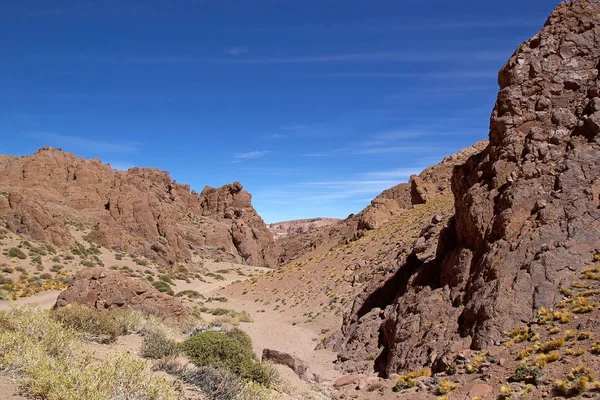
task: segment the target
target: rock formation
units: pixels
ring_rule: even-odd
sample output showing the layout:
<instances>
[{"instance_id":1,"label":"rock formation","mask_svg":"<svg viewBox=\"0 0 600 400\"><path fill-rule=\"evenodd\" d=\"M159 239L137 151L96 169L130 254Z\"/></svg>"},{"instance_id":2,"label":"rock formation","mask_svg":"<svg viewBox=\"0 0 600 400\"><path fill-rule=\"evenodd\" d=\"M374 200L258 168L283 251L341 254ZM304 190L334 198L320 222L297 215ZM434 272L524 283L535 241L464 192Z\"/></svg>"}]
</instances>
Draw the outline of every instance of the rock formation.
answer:
<instances>
[{"instance_id":1,"label":"rock formation","mask_svg":"<svg viewBox=\"0 0 600 400\"><path fill-rule=\"evenodd\" d=\"M319 228L324 227L335 223L339 221L339 219L318 217L316 218L293 220L274 223L268 225L269 229L273 234L276 239L283 236L292 235L303 234L315 232Z\"/></svg>"},{"instance_id":2,"label":"rock formation","mask_svg":"<svg viewBox=\"0 0 600 400\"><path fill-rule=\"evenodd\" d=\"M122 273L102 268L95 268L80 271L73 279L69 287L60 294L54 308L64 307L70 304L80 304L99 311L122 308L129 308L158 315L170 320L181 320L190 317L190 312L178 299L160 292L149 283L142 279L127 277Z\"/></svg>"},{"instance_id":3,"label":"rock formation","mask_svg":"<svg viewBox=\"0 0 600 400\"><path fill-rule=\"evenodd\" d=\"M38 241L43 241L66 247L74 242L66 223L74 223L92 226L88 239L103 246L144 256L165 263L191 260L193 253L261 266L274 263L274 243L270 232L251 204L251 197L238 182L218 189L207 187L199 194L190 190L189 185L179 184L172 180L167 172L146 168L133 168L125 172L115 170L97 160L85 160L57 149L43 148L30 157L6 157L0 163L0 222L15 232L27 235Z\"/></svg>"},{"instance_id":4,"label":"rock formation","mask_svg":"<svg viewBox=\"0 0 600 400\"><path fill-rule=\"evenodd\" d=\"M302 379L309 382L314 381L319 381L319 378L314 375L310 370L306 362L291 354L266 348L262 351L262 361L270 361L276 364L287 366Z\"/></svg>"},{"instance_id":5,"label":"rock formation","mask_svg":"<svg viewBox=\"0 0 600 400\"><path fill-rule=\"evenodd\" d=\"M439 235L423 236L408 255L399 254L396 271L384 282L374 282L355 302L342 327L342 337L336 344L342 369L353 370L353 360L367 357L363 352L378 349L375 369L384 375L428 365L435 370L443 369L449 355L465 348L482 349L501 340L502 332L532 318L540 307L554 308L561 299L559 288L567 285L592 261L600 246L600 3L592 0L561 4L553 11L543 29L535 36L521 45L499 73L500 90L490 122L489 144L483 151L472 156L452 174L452 189L455 199L455 215ZM428 189L420 191L411 189L417 200L427 196Z\"/></svg>"}]
</instances>

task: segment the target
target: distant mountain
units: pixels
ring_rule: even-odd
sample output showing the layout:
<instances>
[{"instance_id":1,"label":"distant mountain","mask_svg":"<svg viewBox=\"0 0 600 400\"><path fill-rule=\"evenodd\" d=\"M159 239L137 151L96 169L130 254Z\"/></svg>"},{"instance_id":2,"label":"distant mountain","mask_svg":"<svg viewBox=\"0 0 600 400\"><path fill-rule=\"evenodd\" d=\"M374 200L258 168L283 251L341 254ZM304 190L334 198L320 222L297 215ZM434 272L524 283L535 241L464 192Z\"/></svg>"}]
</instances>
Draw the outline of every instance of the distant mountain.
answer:
<instances>
[{"instance_id":1,"label":"distant mountain","mask_svg":"<svg viewBox=\"0 0 600 400\"><path fill-rule=\"evenodd\" d=\"M268 225L269 230L274 234L276 238L283 236L308 233L314 232L318 228L330 225L340 221L340 219L330 218L325 218L317 217L319 218L302 219L278 222L274 223Z\"/></svg>"}]
</instances>

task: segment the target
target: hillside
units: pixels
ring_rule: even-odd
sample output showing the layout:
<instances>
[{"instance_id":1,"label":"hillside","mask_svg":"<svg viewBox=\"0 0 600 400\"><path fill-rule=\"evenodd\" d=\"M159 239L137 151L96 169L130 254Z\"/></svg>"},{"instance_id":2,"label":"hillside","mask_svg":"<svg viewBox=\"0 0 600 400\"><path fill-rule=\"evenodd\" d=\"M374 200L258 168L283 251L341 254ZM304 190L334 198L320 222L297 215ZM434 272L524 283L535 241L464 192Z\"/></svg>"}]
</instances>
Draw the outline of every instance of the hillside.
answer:
<instances>
[{"instance_id":1,"label":"hillside","mask_svg":"<svg viewBox=\"0 0 600 400\"><path fill-rule=\"evenodd\" d=\"M454 167L466 161L468 157L482 150L488 142L482 141L453 155L446 157L439 163L422 171L421 174L412 176L408 183L401 183L385 191L372 200L370 205L358 213L338 222L317 228L315 231L306 234L281 237L278 241L279 251L278 260L280 265L284 265L294 260L299 260L320 254L328 251L335 247L345 245L362 237L368 232L382 227L405 210L410 209L415 205L422 204L438 196L442 196L450 193L450 178Z\"/></svg>"}]
</instances>

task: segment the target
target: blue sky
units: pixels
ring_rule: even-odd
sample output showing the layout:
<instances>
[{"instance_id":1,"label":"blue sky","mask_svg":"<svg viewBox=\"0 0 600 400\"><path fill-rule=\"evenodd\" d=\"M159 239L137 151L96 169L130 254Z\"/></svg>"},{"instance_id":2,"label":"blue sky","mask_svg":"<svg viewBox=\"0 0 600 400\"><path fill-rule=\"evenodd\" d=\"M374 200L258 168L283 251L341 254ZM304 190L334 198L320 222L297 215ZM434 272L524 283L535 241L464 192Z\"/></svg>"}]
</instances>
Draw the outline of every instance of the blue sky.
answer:
<instances>
[{"instance_id":1,"label":"blue sky","mask_svg":"<svg viewBox=\"0 0 600 400\"><path fill-rule=\"evenodd\" d=\"M22 1L0 2L0 154L28 155L48 144L87 158L97 157L120 169L141 165L169 171L174 179L199 191L206 185L217 186L239 180L253 196L253 204L266 222L318 216L343 217L361 210L375 195L475 141L487 138L489 118L497 92L497 73L519 44L538 32L558 0L451 1L447 0L357 1L350 0L120 1Z\"/></svg>"}]
</instances>

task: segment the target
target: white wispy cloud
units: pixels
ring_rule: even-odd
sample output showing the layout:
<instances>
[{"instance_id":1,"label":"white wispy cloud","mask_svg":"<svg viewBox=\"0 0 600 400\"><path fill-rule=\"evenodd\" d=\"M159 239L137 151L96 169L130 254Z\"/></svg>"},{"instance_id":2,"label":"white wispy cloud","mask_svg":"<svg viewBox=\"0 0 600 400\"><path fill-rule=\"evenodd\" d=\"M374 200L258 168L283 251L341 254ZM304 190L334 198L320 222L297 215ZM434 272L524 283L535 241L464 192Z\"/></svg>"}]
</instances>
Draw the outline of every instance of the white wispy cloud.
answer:
<instances>
[{"instance_id":1,"label":"white wispy cloud","mask_svg":"<svg viewBox=\"0 0 600 400\"><path fill-rule=\"evenodd\" d=\"M43 61L58 61L137 64L272 64L306 64L329 63L365 63L398 62L432 63L447 61L462 61L466 59L478 61L504 61L511 52L507 49L506 51L414 51L416 50L342 53L272 56L252 58L242 57L234 57L220 58L200 56L189 54L136 55L124 57L111 55L85 54L59 55L36 55L35 59ZM230 49L234 53L225 52L229 55L240 55L245 53L242 48ZM382 77L390 74L381 73Z\"/></svg>"},{"instance_id":2,"label":"white wispy cloud","mask_svg":"<svg viewBox=\"0 0 600 400\"><path fill-rule=\"evenodd\" d=\"M216 63L247 64L290 64L313 63L342 62L427 62L452 61L459 61L467 58L472 60L487 61L504 61L507 56L507 52L503 51L481 51L463 52L451 51L445 52L441 51L433 52L399 51L382 51L380 52L346 53L332 54L311 55L276 57L271 57L247 59L215 59L211 61Z\"/></svg>"},{"instance_id":3,"label":"white wispy cloud","mask_svg":"<svg viewBox=\"0 0 600 400\"><path fill-rule=\"evenodd\" d=\"M267 151L251 151L249 152L236 153L232 156L237 160L241 160L256 159L264 156L271 152Z\"/></svg>"},{"instance_id":4,"label":"white wispy cloud","mask_svg":"<svg viewBox=\"0 0 600 400\"><path fill-rule=\"evenodd\" d=\"M130 141L117 142L94 139L94 138L74 136L64 135L46 132L35 132L28 135L32 137L44 140L45 144L55 147L59 147L67 149L81 150L112 153L122 153L135 152L139 150L139 143Z\"/></svg>"},{"instance_id":5,"label":"white wispy cloud","mask_svg":"<svg viewBox=\"0 0 600 400\"><path fill-rule=\"evenodd\" d=\"M248 51L249 51L247 47L232 47L225 49L225 51L226 54L234 56L248 53Z\"/></svg>"},{"instance_id":6,"label":"white wispy cloud","mask_svg":"<svg viewBox=\"0 0 600 400\"><path fill-rule=\"evenodd\" d=\"M283 130L290 131L295 131L308 129L309 128L305 125L297 124L293 125L290 125L282 127Z\"/></svg>"},{"instance_id":7,"label":"white wispy cloud","mask_svg":"<svg viewBox=\"0 0 600 400\"><path fill-rule=\"evenodd\" d=\"M277 133L272 133L274 134L269 134L265 136L266 139L270 139L274 140L283 139L289 136L286 136L288 135Z\"/></svg>"},{"instance_id":8,"label":"white wispy cloud","mask_svg":"<svg viewBox=\"0 0 600 400\"><path fill-rule=\"evenodd\" d=\"M368 201L378 195L385 190L407 180L410 175L406 178L394 179L356 179L302 182L297 184L267 189L254 193L255 197L267 198L269 203L280 205L296 205L301 203L308 207L312 204L319 206L325 203L334 203L340 201Z\"/></svg>"},{"instance_id":9,"label":"white wispy cloud","mask_svg":"<svg viewBox=\"0 0 600 400\"><path fill-rule=\"evenodd\" d=\"M408 79L421 78L444 79L472 79L495 78L497 77L498 71L489 69L491 70L479 71L454 71L432 72L348 72L341 72L329 73L313 74L313 76L333 77L342 78L385 78Z\"/></svg>"},{"instance_id":10,"label":"white wispy cloud","mask_svg":"<svg viewBox=\"0 0 600 400\"><path fill-rule=\"evenodd\" d=\"M492 19L470 20L453 21L435 20L423 20L418 22L412 23L389 25L385 25L373 28L373 32L407 31L405 32L424 31L440 31L463 30L471 29L475 30L496 29L531 27L540 27L544 21L539 19L508 18L510 19Z\"/></svg>"}]
</instances>

